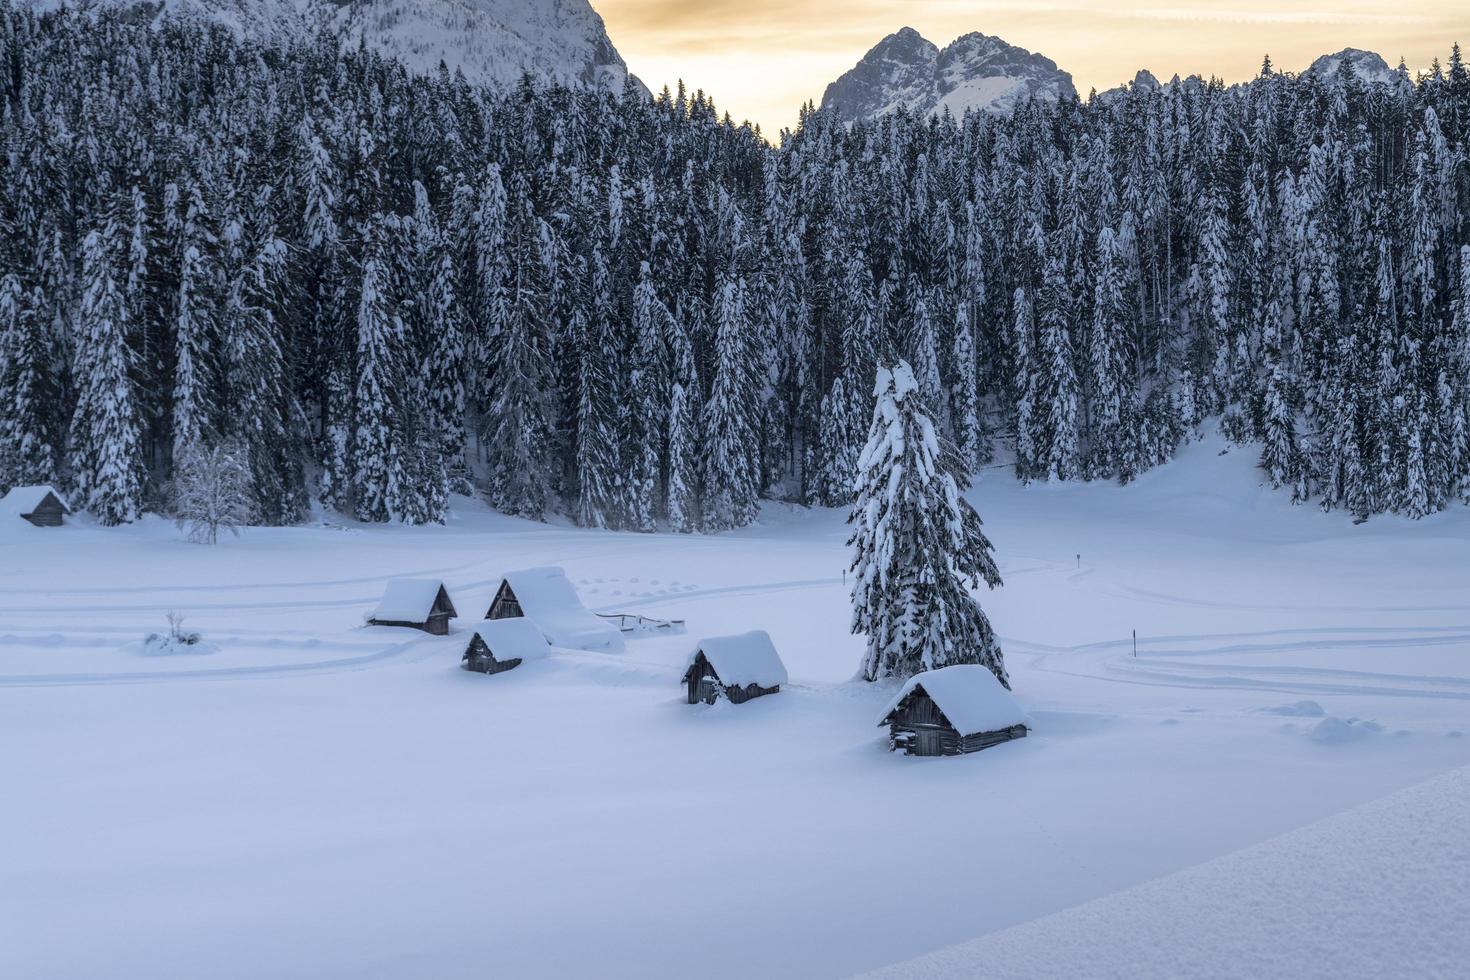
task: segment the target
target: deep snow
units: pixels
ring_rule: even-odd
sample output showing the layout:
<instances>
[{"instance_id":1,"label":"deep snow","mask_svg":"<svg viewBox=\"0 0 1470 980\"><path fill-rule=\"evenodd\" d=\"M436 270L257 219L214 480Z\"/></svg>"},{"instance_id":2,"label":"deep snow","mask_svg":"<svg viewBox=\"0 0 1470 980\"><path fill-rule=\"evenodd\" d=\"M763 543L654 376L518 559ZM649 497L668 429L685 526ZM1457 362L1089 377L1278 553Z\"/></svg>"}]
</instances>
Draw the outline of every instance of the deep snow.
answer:
<instances>
[{"instance_id":1,"label":"deep snow","mask_svg":"<svg viewBox=\"0 0 1470 980\"><path fill-rule=\"evenodd\" d=\"M249 531L214 548L188 544L162 519L124 528L0 528L0 975L40 977L690 976L834 977L875 968L1031 921L1230 854L1470 763L1470 514L1463 507L1416 523L1388 516L1357 526L1261 487L1251 454L1208 439L1130 486L1019 486L1005 473L986 474L973 492L1007 585L981 598L1004 643L1016 697L1034 724L1031 737L962 759L919 759L889 754L874 718L895 687L852 682L863 641L847 634L844 514L768 506L760 526L717 537L623 534L534 525L498 516L465 499L448 528L333 526ZM618 654L564 651L493 677L459 669L470 618L446 638L362 624L391 576L442 577L465 617L481 615L507 569L560 564L589 608L687 619L689 635L635 638ZM686 706L679 678L695 637L767 629L793 678L780 694L739 705ZM173 609L213 652L147 658L137 651ZM1351 891L1293 897L1293 923L1328 935ZM1462 876L1423 881L1451 907L1470 887ZM1385 863L1375 874L1415 876L1421 865Z\"/></svg>"}]
</instances>

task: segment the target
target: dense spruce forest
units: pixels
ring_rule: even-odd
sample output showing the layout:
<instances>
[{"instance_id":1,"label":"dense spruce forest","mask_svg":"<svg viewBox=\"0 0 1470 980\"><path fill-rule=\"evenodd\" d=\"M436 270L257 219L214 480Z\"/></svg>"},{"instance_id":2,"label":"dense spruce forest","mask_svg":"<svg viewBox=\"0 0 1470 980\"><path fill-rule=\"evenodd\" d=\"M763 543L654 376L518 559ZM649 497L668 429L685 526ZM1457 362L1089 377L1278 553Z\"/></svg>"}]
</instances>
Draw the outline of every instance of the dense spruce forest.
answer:
<instances>
[{"instance_id":1,"label":"dense spruce forest","mask_svg":"<svg viewBox=\"0 0 1470 980\"><path fill-rule=\"evenodd\" d=\"M365 521L440 522L451 492L482 494L499 510L536 519L562 512L584 526L717 531L751 522L762 497L833 506L851 501L878 368L905 358L942 437L965 467L1008 466L1021 480L1133 479L1210 425L1260 452L1264 475L1284 493L1363 516L1388 511L1422 517L1470 493L1470 77L1458 54L1418 79L1368 86L1349 72L1299 78L1270 69L1241 87L1195 79L959 120L898 113L848 127L809 109L778 145L720 115L704 95L613 96L523 82L508 92L474 88L445 70L425 77L326 34L277 49L241 41L221 29L23 11L0 6L0 486L55 482L106 524L170 510L177 486L228 448L253 522L299 523L317 503Z\"/></svg>"}]
</instances>

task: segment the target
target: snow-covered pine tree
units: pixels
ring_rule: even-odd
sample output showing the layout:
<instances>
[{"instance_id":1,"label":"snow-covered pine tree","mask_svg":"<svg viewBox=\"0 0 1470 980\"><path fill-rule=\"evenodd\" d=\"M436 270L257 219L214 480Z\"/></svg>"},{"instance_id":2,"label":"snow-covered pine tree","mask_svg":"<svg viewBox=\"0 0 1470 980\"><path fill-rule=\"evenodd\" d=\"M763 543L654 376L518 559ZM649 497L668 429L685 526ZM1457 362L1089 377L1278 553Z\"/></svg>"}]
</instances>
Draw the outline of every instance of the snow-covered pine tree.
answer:
<instances>
[{"instance_id":1,"label":"snow-covered pine tree","mask_svg":"<svg viewBox=\"0 0 1470 980\"><path fill-rule=\"evenodd\" d=\"M206 225L207 216L196 187L193 191L184 225L174 332L175 348L172 418L172 458L179 460L204 447L206 434L212 434L220 418L215 402L219 389L215 357L219 303L217 269L212 264L216 244Z\"/></svg>"},{"instance_id":2,"label":"snow-covered pine tree","mask_svg":"<svg viewBox=\"0 0 1470 980\"><path fill-rule=\"evenodd\" d=\"M1014 464L1017 477L1028 481L1041 470L1038 458L1042 420L1038 417L1037 388L1039 370L1035 358L1035 334L1033 309L1030 297L1024 287L1017 287L1013 293L1011 322L1013 356L1016 372L1013 382L1015 390L1014 427Z\"/></svg>"},{"instance_id":3,"label":"snow-covered pine tree","mask_svg":"<svg viewBox=\"0 0 1470 980\"><path fill-rule=\"evenodd\" d=\"M633 292L633 361L630 379L630 438L633 442L631 471L629 475L629 527L641 531L654 531L660 501L661 459L665 433L664 416L669 400L664 333L669 317L668 311L658 298L648 262L639 265L639 278Z\"/></svg>"},{"instance_id":4,"label":"snow-covered pine tree","mask_svg":"<svg viewBox=\"0 0 1470 980\"><path fill-rule=\"evenodd\" d=\"M400 328L388 294L390 276L383 257L381 240L376 235L362 264L357 309L357 376L353 400L354 424L351 441L352 496L357 519L369 522L386 522L390 517L387 498L392 434L395 423L393 397L396 386L395 367Z\"/></svg>"},{"instance_id":5,"label":"snow-covered pine tree","mask_svg":"<svg viewBox=\"0 0 1470 980\"><path fill-rule=\"evenodd\" d=\"M542 521L551 502L552 425L549 420L552 371L547 353L551 326L547 280L549 272L544 256L550 251L552 230L533 210L527 187L519 180L511 196L514 201L514 249L508 257L503 320L494 335L495 360L494 395L485 418L489 500L497 509L518 516Z\"/></svg>"},{"instance_id":6,"label":"snow-covered pine tree","mask_svg":"<svg viewBox=\"0 0 1470 980\"><path fill-rule=\"evenodd\" d=\"M961 499L959 486L942 461L938 434L922 403L916 379L905 361L878 371L875 391L877 400L869 440L858 462L857 497L851 516L853 632L868 637L861 671L868 681L889 677L905 678L918 672L959 663L984 664L1009 688L1001 649L985 614L970 591L984 581L992 587L1000 584L977 514Z\"/></svg>"},{"instance_id":7,"label":"snow-covered pine tree","mask_svg":"<svg viewBox=\"0 0 1470 980\"><path fill-rule=\"evenodd\" d=\"M1078 390L1069 320L1071 305L1064 269L1059 257L1052 253L1048 257L1044 283L1037 344L1036 361L1040 371L1036 409L1039 413L1043 440L1037 462L1049 481L1073 479L1078 473Z\"/></svg>"},{"instance_id":8,"label":"snow-covered pine tree","mask_svg":"<svg viewBox=\"0 0 1470 980\"><path fill-rule=\"evenodd\" d=\"M139 424L130 370L133 353L129 342L126 304L117 282L114 257L117 247L117 226L110 221L88 233L83 246L82 283L84 288L76 326L79 334L72 374L78 397L70 428L68 452L72 477L88 510L105 526L135 521L141 513L144 475Z\"/></svg>"},{"instance_id":9,"label":"snow-covered pine tree","mask_svg":"<svg viewBox=\"0 0 1470 980\"><path fill-rule=\"evenodd\" d=\"M759 471L757 463L758 429L754 419L755 364L750 346L752 333L746 317L743 280L736 274L723 274L717 289L715 312L715 364L711 390L703 412L703 484L702 529L713 532L744 526L754 521L758 513Z\"/></svg>"},{"instance_id":10,"label":"snow-covered pine tree","mask_svg":"<svg viewBox=\"0 0 1470 980\"><path fill-rule=\"evenodd\" d=\"M847 393L842 375L837 375L822 403L818 448L816 456L817 473L814 481L815 499L822 506L832 507L848 504L853 498L857 459L859 449L853 445L851 439L854 423L850 416L853 401Z\"/></svg>"},{"instance_id":11,"label":"snow-covered pine tree","mask_svg":"<svg viewBox=\"0 0 1470 980\"><path fill-rule=\"evenodd\" d=\"M587 527L621 527L623 498L620 476L620 454L616 370L619 357L612 325L607 268L601 252L594 249L592 256L592 301L588 310L578 310L572 326L578 337L577 424L575 459L578 494L575 516L578 523Z\"/></svg>"},{"instance_id":12,"label":"snow-covered pine tree","mask_svg":"<svg viewBox=\"0 0 1470 980\"><path fill-rule=\"evenodd\" d=\"M669 344L673 352L675 370L670 392L668 455L667 511L670 529L686 534L698 528L699 419L698 396L700 388L692 347L682 326L680 317L674 316Z\"/></svg>"},{"instance_id":13,"label":"snow-covered pine tree","mask_svg":"<svg viewBox=\"0 0 1470 980\"><path fill-rule=\"evenodd\" d=\"M970 322L970 304L962 301L956 307L952 360L954 381L950 391L951 416L956 448L965 467L971 469L987 464L991 457L988 432L983 421L978 385L978 372L975 354L974 337Z\"/></svg>"},{"instance_id":14,"label":"snow-covered pine tree","mask_svg":"<svg viewBox=\"0 0 1470 980\"><path fill-rule=\"evenodd\" d=\"M1123 427L1126 402L1131 404L1132 394L1128 376L1129 355L1126 346L1130 340L1129 307L1124 298L1123 281L1124 267L1115 234L1110 227L1102 227L1097 237L1093 277L1093 318L1088 335L1088 430L1089 456L1087 469L1090 476L1109 477L1118 474L1123 460L1126 434ZM1127 480L1137 471L1130 467L1121 474Z\"/></svg>"},{"instance_id":15,"label":"snow-covered pine tree","mask_svg":"<svg viewBox=\"0 0 1470 980\"><path fill-rule=\"evenodd\" d=\"M8 272L0 277L0 487L52 483L55 478L55 451L48 410L56 398L56 387L48 369L49 347L38 312L42 300L36 292L24 290L18 277Z\"/></svg>"}]
</instances>

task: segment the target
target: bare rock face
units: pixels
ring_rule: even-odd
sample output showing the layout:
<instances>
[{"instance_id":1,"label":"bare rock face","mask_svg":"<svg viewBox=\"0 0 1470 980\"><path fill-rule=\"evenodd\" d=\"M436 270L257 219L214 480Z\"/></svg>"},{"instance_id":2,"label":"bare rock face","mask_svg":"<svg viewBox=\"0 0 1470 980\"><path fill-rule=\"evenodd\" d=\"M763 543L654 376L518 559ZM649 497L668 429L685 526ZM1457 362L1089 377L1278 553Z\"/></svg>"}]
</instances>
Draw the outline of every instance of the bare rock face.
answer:
<instances>
[{"instance_id":1,"label":"bare rock face","mask_svg":"<svg viewBox=\"0 0 1470 980\"><path fill-rule=\"evenodd\" d=\"M1068 98L1076 95L1071 76L1049 59L1009 44L998 38L978 33L963 35L942 50L907 26L879 42L857 65L827 87L821 108L835 112L846 122L885 114L902 106L919 113L938 113L947 109L958 117L969 109L1003 114L1029 98Z\"/></svg>"}]
</instances>

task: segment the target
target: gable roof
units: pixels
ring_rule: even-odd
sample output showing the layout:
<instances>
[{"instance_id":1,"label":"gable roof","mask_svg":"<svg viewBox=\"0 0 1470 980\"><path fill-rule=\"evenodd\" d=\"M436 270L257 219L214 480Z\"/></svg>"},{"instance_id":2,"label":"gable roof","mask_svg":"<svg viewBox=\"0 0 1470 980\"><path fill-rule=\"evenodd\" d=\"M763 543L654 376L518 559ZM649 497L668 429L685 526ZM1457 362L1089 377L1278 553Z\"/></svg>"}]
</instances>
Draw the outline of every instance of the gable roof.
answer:
<instances>
[{"instance_id":1,"label":"gable roof","mask_svg":"<svg viewBox=\"0 0 1470 980\"><path fill-rule=\"evenodd\" d=\"M505 577L525 616L535 622L549 643L555 646L585 650L614 652L623 650L623 639L619 630L584 607L561 567L542 567L508 572Z\"/></svg>"},{"instance_id":2,"label":"gable roof","mask_svg":"<svg viewBox=\"0 0 1470 980\"><path fill-rule=\"evenodd\" d=\"M1028 722L1027 715L989 669L980 665L954 665L920 673L910 678L884 709L878 724L887 725L891 715L912 691L921 690L931 699L962 737L984 732L997 731Z\"/></svg>"},{"instance_id":3,"label":"gable roof","mask_svg":"<svg viewBox=\"0 0 1470 980\"><path fill-rule=\"evenodd\" d=\"M528 660L544 658L549 651L549 644L539 628L529 618L515 618L483 621L476 626L473 632L480 637L495 659L502 663L513 659Z\"/></svg>"},{"instance_id":4,"label":"gable roof","mask_svg":"<svg viewBox=\"0 0 1470 980\"><path fill-rule=\"evenodd\" d=\"M49 485L13 486L0 500L0 514L20 516L32 513L43 504L48 496L54 496L66 514L72 513L72 509L61 494Z\"/></svg>"},{"instance_id":5,"label":"gable roof","mask_svg":"<svg viewBox=\"0 0 1470 980\"><path fill-rule=\"evenodd\" d=\"M702 652L723 684L742 687L754 684L760 687L774 687L788 682L787 671L769 635L763 629L746 633L702 639L689 658L687 665L691 667Z\"/></svg>"},{"instance_id":6,"label":"gable roof","mask_svg":"<svg viewBox=\"0 0 1470 980\"><path fill-rule=\"evenodd\" d=\"M386 583L383 596L371 618L375 620L395 622L425 622L429 617L442 591L451 617L458 615L441 580L432 579L394 578Z\"/></svg>"}]
</instances>

